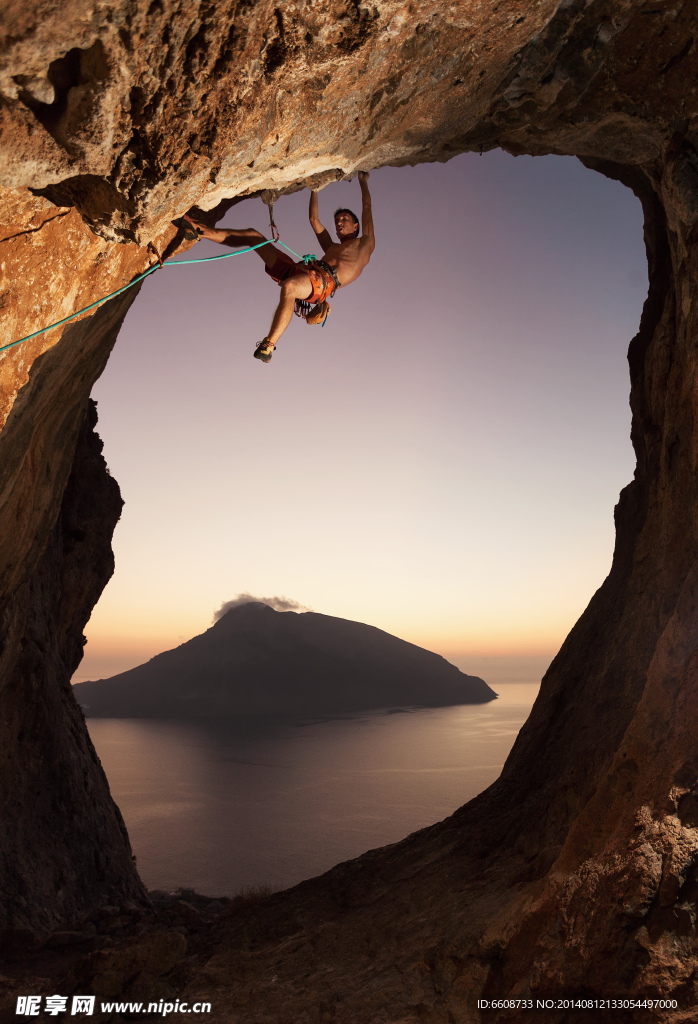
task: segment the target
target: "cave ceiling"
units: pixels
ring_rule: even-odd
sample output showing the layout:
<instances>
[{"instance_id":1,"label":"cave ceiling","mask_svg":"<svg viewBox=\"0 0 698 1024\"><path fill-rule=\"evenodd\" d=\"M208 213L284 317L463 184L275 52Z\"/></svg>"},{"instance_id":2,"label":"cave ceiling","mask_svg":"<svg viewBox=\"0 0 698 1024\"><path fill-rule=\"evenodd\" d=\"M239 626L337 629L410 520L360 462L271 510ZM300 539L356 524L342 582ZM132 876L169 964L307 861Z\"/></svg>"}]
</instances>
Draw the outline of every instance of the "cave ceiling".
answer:
<instances>
[{"instance_id":1,"label":"cave ceiling","mask_svg":"<svg viewBox=\"0 0 698 1024\"><path fill-rule=\"evenodd\" d=\"M170 219L195 205L207 211L226 198L265 189L291 189L305 183L322 184L364 168L448 158L458 152L501 145L513 152L558 152L642 165L658 160L672 135L694 128L692 93L683 87L698 65L692 34L693 4L620 0L503 0L497 3L385 2L363 4L353 0L302 2L99 2L6 3L0 16L0 181L7 188L28 187L65 206L76 206L89 224L106 238L146 242L164 231Z\"/></svg>"}]
</instances>

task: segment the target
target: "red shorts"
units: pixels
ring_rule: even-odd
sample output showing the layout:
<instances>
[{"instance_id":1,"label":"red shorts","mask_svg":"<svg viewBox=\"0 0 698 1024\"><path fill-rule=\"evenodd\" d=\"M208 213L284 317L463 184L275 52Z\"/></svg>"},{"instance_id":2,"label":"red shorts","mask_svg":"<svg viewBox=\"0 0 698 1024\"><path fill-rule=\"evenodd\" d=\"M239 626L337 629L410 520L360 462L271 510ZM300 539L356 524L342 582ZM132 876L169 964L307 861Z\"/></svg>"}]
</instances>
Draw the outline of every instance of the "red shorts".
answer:
<instances>
[{"instance_id":1,"label":"red shorts","mask_svg":"<svg viewBox=\"0 0 698 1024\"><path fill-rule=\"evenodd\" d=\"M296 263L286 253L279 251L273 267L265 267L265 272L279 284L293 276L303 274L307 276L312 286L312 291L309 297L304 300L312 304L321 302L332 296L337 286L336 279L329 268L319 263L309 264L302 262Z\"/></svg>"}]
</instances>

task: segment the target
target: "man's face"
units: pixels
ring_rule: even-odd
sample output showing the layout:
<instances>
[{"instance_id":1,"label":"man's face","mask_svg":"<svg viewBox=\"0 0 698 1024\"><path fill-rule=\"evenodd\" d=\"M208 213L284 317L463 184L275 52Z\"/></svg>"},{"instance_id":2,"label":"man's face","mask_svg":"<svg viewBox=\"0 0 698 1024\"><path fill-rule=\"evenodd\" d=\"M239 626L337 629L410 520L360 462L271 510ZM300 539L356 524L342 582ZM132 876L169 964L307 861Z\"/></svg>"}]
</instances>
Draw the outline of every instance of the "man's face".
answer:
<instances>
[{"instance_id":1,"label":"man's face","mask_svg":"<svg viewBox=\"0 0 698 1024\"><path fill-rule=\"evenodd\" d=\"M347 239L355 236L358 226L350 215L340 211L335 217L335 224L336 232L340 242Z\"/></svg>"}]
</instances>

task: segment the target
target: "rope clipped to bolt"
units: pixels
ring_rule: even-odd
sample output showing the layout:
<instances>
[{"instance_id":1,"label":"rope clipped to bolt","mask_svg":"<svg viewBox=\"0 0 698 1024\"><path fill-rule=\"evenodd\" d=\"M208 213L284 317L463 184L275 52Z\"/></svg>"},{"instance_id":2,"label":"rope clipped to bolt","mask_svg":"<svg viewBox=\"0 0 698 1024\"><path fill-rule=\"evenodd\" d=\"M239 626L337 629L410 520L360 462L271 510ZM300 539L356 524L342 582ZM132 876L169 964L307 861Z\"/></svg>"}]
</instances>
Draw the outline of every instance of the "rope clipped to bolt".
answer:
<instances>
[{"instance_id":1,"label":"rope clipped to bolt","mask_svg":"<svg viewBox=\"0 0 698 1024\"><path fill-rule=\"evenodd\" d=\"M274 221L273 210L274 204L278 196L277 192L270 190L265 190L260 194L263 201L267 206L269 214L270 228L273 242L278 242L280 239L280 233Z\"/></svg>"}]
</instances>

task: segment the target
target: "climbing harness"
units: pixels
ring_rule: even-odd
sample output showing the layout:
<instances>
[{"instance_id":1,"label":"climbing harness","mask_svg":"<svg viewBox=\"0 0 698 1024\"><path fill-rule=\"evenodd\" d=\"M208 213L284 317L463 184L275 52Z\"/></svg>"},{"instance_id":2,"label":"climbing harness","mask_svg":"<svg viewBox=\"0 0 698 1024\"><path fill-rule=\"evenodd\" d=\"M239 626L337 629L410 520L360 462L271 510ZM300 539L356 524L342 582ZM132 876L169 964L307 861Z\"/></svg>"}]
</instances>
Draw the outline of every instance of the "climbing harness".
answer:
<instances>
[{"instance_id":1,"label":"climbing harness","mask_svg":"<svg viewBox=\"0 0 698 1024\"><path fill-rule=\"evenodd\" d=\"M294 314L304 319L308 325L315 325L320 324L324 327L331 310L331 305L325 299L333 297L338 287L340 286L335 269L312 254L302 256L304 265L308 267L310 278L313 284L313 295L317 285L315 278L319 277L325 284L316 300L308 300L296 299L294 307ZM329 284L328 277L333 281L332 289L328 295Z\"/></svg>"},{"instance_id":2,"label":"climbing harness","mask_svg":"<svg viewBox=\"0 0 698 1024\"><path fill-rule=\"evenodd\" d=\"M268 204L273 238L245 248L215 256L194 259L180 260L170 258L164 261L153 243L148 243L148 251L154 255L157 262L127 284L68 316L48 326L31 333L15 341L0 347L0 353L7 350L77 318L136 285L161 268L211 262L234 257L255 250L273 242L279 244L298 260L302 260L305 264L316 263L328 267L312 255L301 256L280 240L278 229L273 220L273 204L276 198L275 193L267 193L271 197ZM327 268L332 271L335 281L335 287L339 286L333 268Z\"/></svg>"}]
</instances>

